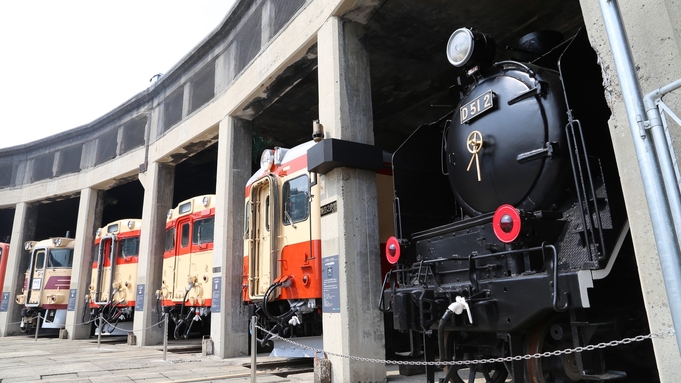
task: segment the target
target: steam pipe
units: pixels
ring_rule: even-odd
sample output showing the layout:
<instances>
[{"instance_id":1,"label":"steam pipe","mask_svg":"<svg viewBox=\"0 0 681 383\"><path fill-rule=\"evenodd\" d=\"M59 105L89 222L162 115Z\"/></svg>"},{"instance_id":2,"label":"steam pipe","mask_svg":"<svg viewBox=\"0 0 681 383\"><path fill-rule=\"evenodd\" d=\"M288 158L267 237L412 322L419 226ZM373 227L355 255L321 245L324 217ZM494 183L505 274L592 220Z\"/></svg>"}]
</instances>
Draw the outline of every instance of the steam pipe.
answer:
<instances>
[{"instance_id":1,"label":"steam pipe","mask_svg":"<svg viewBox=\"0 0 681 383\"><path fill-rule=\"evenodd\" d=\"M645 112L642 102L642 96L621 16L617 2L613 0L598 0L601 10L622 91L622 95L625 106L640 170L651 220L652 226L661 266L673 322L676 329L681 329L681 268L678 238L675 231L670 202L666 195L662 175L663 171L656 159L652 140L646 136L642 123ZM677 346L681 353L681 331L676 331Z\"/></svg>"}]
</instances>

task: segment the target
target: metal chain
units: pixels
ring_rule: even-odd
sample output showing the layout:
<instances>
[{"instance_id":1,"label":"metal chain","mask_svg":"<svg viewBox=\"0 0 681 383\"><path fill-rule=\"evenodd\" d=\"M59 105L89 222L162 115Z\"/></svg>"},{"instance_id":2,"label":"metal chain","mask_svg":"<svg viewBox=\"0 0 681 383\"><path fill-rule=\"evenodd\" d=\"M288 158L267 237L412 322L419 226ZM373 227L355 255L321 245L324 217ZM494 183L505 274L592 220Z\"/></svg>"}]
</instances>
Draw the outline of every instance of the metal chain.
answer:
<instances>
[{"instance_id":1,"label":"metal chain","mask_svg":"<svg viewBox=\"0 0 681 383\"><path fill-rule=\"evenodd\" d=\"M287 342L300 347L314 351L315 355L319 353L360 361L374 363L393 365L420 365L429 366L460 365L497 363L526 360L581 352L627 344L634 342L639 342L648 339L665 337L665 332L660 332L653 334L643 335L606 342L601 343L594 345L581 346L570 349L559 350L548 352L495 358L471 360L449 361L408 361L386 360L352 356L335 353L318 349L301 344L273 333L255 324L255 327L267 333L273 337ZM666 331L667 335L673 335L675 330L671 328Z\"/></svg>"}]
</instances>

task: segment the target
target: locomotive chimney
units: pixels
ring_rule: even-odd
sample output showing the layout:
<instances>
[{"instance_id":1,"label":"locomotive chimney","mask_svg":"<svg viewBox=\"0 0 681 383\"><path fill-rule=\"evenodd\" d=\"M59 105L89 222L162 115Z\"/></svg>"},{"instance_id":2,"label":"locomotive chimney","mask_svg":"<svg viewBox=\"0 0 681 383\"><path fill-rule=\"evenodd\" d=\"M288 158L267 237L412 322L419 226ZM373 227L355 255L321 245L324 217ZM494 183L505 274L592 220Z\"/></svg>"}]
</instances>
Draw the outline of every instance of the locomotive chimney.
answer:
<instances>
[{"instance_id":1,"label":"locomotive chimney","mask_svg":"<svg viewBox=\"0 0 681 383\"><path fill-rule=\"evenodd\" d=\"M312 137L314 142L320 142L324 137L323 126L324 125L320 124L319 120L314 120L313 123L313 132Z\"/></svg>"}]
</instances>

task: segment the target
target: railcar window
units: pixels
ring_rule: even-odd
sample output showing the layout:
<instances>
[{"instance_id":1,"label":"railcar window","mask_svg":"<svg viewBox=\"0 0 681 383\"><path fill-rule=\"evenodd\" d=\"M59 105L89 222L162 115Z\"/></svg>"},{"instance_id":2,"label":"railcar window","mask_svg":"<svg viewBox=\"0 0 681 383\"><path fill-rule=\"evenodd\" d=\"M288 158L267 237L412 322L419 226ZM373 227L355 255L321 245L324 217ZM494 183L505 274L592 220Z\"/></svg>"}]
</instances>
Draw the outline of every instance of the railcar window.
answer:
<instances>
[{"instance_id":1,"label":"railcar window","mask_svg":"<svg viewBox=\"0 0 681 383\"><path fill-rule=\"evenodd\" d=\"M166 230L165 247L165 251L171 250L175 248L175 228L173 227L171 228Z\"/></svg>"},{"instance_id":2,"label":"railcar window","mask_svg":"<svg viewBox=\"0 0 681 383\"><path fill-rule=\"evenodd\" d=\"M189 243L189 239L190 231L189 222L182 224L181 231L181 248L183 248L187 247Z\"/></svg>"},{"instance_id":3,"label":"railcar window","mask_svg":"<svg viewBox=\"0 0 681 383\"><path fill-rule=\"evenodd\" d=\"M269 214L270 209L270 205L269 194L266 198L266 208L265 213L266 229L268 232L270 231Z\"/></svg>"},{"instance_id":4,"label":"railcar window","mask_svg":"<svg viewBox=\"0 0 681 383\"><path fill-rule=\"evenodd\" d=\"M309 214L308 191L308 187L309 183L307 175L303 175L287 182L283 186L283 221L285 225L291 225L289 224L307 220Z\"/></svg>"},{"instance_id":5,"label":"railcar window","mask_svg":"<svg viewBox=\"0 0 681 383\"><path fill-rule=\"evenodd\" d=\"M45 258L45 250L37 250L35 254L36 261L35 262L35 269L42 269L44 268Z\"/></svg>"},{"instance_id":6,"label":"railcar window","mask_svg":"<svg viewBox=\"0 0 681 383\"><path fill-rule=\"evenodd\" d=\"M249 202L246 202L244 212L244 239L245 239L249 238L250 228L249 224L250 210L250 206Z\"/></svg>"},{"instance_id":7,"label":"railcar window","mask_svg":"<svg viewBox=\"0 0 681 383\"><path fill-rule=\"evenodd\" d=\"M134 238L125 238L120 241L119 249L118 258L125 258L138 255L139 251L140 237L136 237Z\"/></svg>"},{"instance_id":8,"label":"railcar window","mask_svg":"<svg viewBox=\"0 0 681 383\"><path fill-rule=\"evenodd\" d=\"M68 268L72 267L73 257L73 249L52 249L49 251L48 268Z\"/></svg>"},{"instance_id":9,"label":"railcar window","mask_svg":"<svg viewBox=\"0 0 681 383\"><path fill-rule=\"evenodd\" d=\"M192 239L193 244L199 244L212 243L214 236L214 217L203 219L194 222L193 232Z\"/></svg>"}]
</instances>

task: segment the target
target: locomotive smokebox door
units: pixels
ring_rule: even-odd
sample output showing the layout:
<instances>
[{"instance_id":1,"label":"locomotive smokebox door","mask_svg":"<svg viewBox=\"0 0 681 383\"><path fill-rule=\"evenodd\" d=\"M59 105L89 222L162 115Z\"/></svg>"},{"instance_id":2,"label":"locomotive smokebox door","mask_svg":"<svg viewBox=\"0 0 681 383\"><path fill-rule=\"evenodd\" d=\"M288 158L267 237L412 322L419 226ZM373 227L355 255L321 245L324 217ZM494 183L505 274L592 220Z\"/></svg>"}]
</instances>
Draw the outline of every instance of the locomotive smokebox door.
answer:
<instances>
[{"instance_id":1,"label":"locomotive smokebox door","mask_svg":"<svg viewBox=\"0 0 681 383\"><path fill-rule=\"evenodd\" d=\"M509 204L522 209L539 210L550 192L562 184L561 170L563 161L559 154L564 145L565 107L558 73L527 64L505 62L488 69L487 78L472 89L465 95L453 116L447 135L447 163L450 181L460 203L468 214L473 215L494 211L500 205Z\"/></svg>"}]
</instances>

